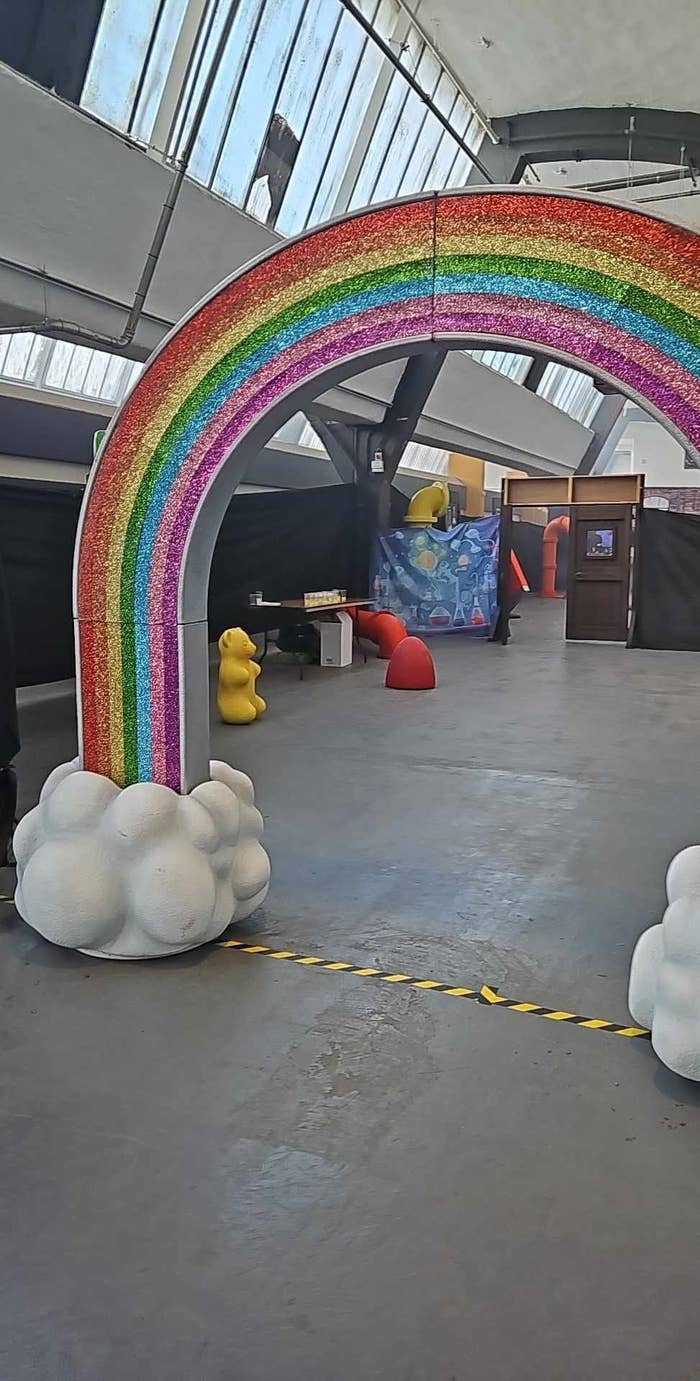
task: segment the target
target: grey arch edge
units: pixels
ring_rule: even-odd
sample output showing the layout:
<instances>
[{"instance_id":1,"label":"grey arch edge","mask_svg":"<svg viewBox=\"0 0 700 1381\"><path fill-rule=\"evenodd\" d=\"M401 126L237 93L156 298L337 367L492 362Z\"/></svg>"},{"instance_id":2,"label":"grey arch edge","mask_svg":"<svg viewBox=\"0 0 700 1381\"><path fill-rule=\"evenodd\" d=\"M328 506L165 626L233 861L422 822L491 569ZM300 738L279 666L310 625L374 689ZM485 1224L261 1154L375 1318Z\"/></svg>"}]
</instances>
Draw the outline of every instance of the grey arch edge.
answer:
<instances>
[{"instance_id":1,"label":"grey arch edge","mask_svg":"<svg viewBox=\"0 0 700 1381\"><path fill-rule=\"evenodd\" d=\"M279 401L230 452L201 498L188 535L181 572L179 629L180 659L181 771L183 793L206 779L209 774L209 678L207 600L210 567L218 532L229 504L253 456L296 411L301 411L323 392L363 369L428 351L439 345L457 349L483 345L523 351L536 348L535 343L507 336L436 333L431 337L365 351L314 377ZM594 374L653 415L700 463L700 452L690 447L687 439L669 419L641 395L604 370ZM591 374L590 365L564 352L546 350L547 357Z\"/></svg>"},{"instance_id":2,"label":"grey arch edge","mask_svg":"<svg viewBox=\"0 0 700 1381\"><path fill-rule=\"evenodd\" d=\"M251 457L295 411L303 410L321 393L363 368L424 351L440 345L461 349L473 345L498 345L517 350L534 350L579 369L582 362L573 356L551 350L544 352L532 342L503 336L471 334L462 337L438 333L358 354L311 379L281 400L233 447L201 497L188 534L181 570L178 598L178 627L180 679L181 791L186 792L209 778L209 736L208 629L206 614L206 595L214 546L224 514ZM309 239L332 224L354 220L390 206L479 194L485 189L477 184L464 188L410 195L344 214L267 249L214 287L177 322L159 344L109 424L86 487L77 528L73 568L73 606L75 637L79 760L83 761L78 602L78 560L84 520L102 454L108 445L131 395L142 386L150 366L190 319L232 282L245 276L255 266L298 241ZM531 196L554 195L601 204L601 197L570 189L518 187L507 182L488 185L488 192ZM686 450L700 462L700 453L688 444L668 418L614 377L599 370L598 376L651 412L677 437ZM629 203L606 198L604 203L629 212ZM666 223L664 218L636 207L636 213Z\"/></svg>"}]
</instances>

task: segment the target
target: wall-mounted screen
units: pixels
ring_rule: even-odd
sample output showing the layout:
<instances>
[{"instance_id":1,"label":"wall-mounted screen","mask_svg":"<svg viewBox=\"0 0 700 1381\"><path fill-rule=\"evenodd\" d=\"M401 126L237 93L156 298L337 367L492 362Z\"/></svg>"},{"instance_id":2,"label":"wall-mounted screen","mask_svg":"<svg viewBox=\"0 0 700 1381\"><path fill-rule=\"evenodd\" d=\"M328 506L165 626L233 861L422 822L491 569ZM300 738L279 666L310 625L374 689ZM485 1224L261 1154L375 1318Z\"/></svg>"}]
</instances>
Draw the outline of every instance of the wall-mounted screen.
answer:
<instances>
[{"instance_id":1,"label":"wall-mounted screen","mask_svg":"<svg viewBox=\"0 0 700 1381\"><path fill-rule=\"evenodd\" d=\"M614 559L616 543L614 530L605 528L589 528L586 533L586 558Z\"/></svg>"}]
</instances>

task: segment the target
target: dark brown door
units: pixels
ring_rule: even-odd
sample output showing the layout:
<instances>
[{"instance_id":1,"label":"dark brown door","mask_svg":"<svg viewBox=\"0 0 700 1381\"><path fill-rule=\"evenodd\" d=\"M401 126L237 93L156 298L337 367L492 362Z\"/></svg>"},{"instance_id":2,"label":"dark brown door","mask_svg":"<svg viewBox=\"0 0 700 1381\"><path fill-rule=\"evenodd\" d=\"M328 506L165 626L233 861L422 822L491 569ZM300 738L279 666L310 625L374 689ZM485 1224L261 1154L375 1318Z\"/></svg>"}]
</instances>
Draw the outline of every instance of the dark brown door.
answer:
<instances>
[{"instance_id":1,"label":"dark brown door","mask_svg":"<svg viewBox=\"0 0 700 1381\"><path fill-rule=\"evenodd\" d=\"M632 504L616 505L571 507L570 545L566 637L573 640L627 641L632 525Z\"/></svg>"}]
</instances>

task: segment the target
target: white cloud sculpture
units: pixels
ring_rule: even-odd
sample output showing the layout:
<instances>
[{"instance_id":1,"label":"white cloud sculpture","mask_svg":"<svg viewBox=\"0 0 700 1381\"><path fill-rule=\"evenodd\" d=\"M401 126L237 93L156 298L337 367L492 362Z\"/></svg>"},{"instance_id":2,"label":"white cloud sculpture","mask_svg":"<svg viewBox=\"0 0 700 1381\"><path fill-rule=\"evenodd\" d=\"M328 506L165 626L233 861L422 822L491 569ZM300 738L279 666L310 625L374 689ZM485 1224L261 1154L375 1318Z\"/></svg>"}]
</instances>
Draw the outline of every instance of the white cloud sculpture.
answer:
<instances>
[{"instance_id":1,"label":"white cloud sculpture","mask_svg":"<svg viewBox=\"0 0 700 1381\"><path fill-rule=\"evenodd\" d=\"M630 972L628 1003L635 1022L651 1029L653 1046L657 1055L671 1070L689 1079L700 1080L700 844L682 850L670 863L666 880L668 904L661 923L653 926L641 935L634 950Z\"/></svg>"},{"instance_id":2,"label":"white cloud sculpture","mask_svg":"<svg viewBox=\"0 0 700 1381\"><path fill-rule=\"evenodd\" d=\"M263 825L249 777L221 762L210 762L211 778L183 797L164 785L142 782L121 789L104 776L80 770L78 759L58 766L45 782L38 805L22 819L13 838L18 870L15 904L22 918L49 941L99 956L123 959L154 958L193 948L219 936L233 920L244 920L266 898L271 866L260 841Z\"/></svg>"}]
</instances>

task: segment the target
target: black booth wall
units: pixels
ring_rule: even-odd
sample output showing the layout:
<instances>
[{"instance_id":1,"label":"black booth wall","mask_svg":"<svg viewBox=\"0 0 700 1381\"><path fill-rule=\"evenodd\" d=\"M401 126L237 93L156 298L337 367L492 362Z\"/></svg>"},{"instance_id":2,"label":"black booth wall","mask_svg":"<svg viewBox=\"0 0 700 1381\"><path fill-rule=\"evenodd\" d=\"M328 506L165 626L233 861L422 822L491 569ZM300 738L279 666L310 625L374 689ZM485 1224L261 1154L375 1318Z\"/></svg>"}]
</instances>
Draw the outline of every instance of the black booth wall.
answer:
<instances>
[{"instance_id":1,"label":"black booth wall","mask_svg":"<svg viewBox=\"0 0 700 1381\"><path fill-rule=\"evenodd\" d=\"M0 543L14 636L17 684L25 685L63 679L74 675L74 659L71 592L72 557L82 491L73 486L31 484L1 480L0 485Z\"/></svg>"},{"instance_id":2,"label":"black booth wall","mask_svg":"<svg viewBox=\"0 0 700 1381\"><path fill-rule=\"evenodd\" d=\"M700 650L700 516L644 509L640 516L637 610L633 645L646 648L691 651Z\"/></svg>"},{"instance_id":3,"label":"black booth wall","mask_svg":"<svg viewBox=\"0 0 700 1381\"><path fill-rule=\"evenodd\" d=\"M341 485L312 489L234 496L218 536L210 578L208 611L210 639L217 639L234 618L240 621L251 590L262 590L266 599L298 598L307 590L343 588L360 597L367 589L369 562L369 534L355 485Z\"/></svg>"},{"instance_id":4,"label":"black booth wall","mask_svg":"<svg viewBox=\"0 0 700 1381\"><path fill-rule=\"evenodd\" d=\"M5 579L2 558L0 552L0 769L9 765L19 748L15 684L14 644L7 587Z\"/></svg>"},{"instance_id":5,"label":"black booth wall","mask_svg":"<svg viewBox=\"0 0 700 1381\"><path fill-rule=\"evenodd\" d=\"M354 485L341 485L312 489L235 495L220 530L213 560L209 591L210 638L215 640L231 621L241 622L250 590L262 589L267 598L295 598L310 589L344 588L358 596L366 592L369 561L369 542L366 518ZM0 484L0 548L13 627L18 686L66 679L75 673L71 600L72 556L82 492L76 487L1 479Z\"/></svg>"}]
</instances>

